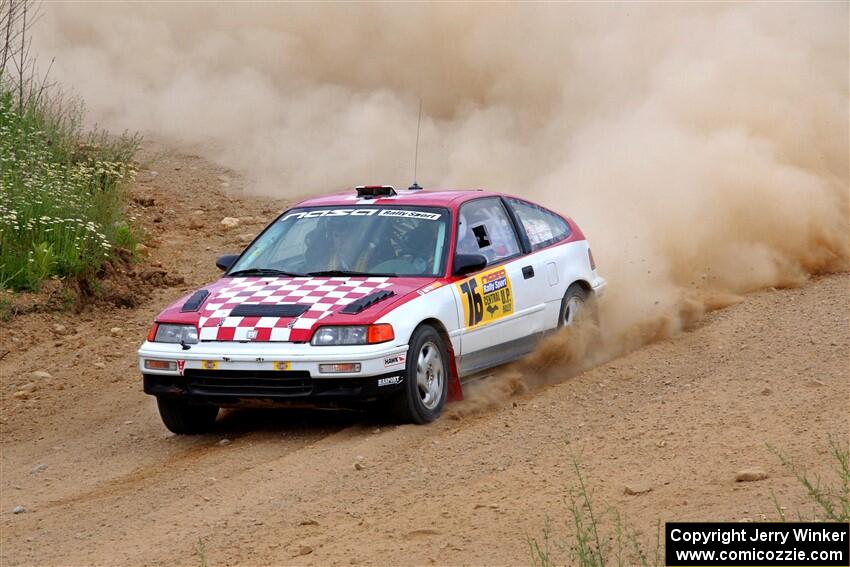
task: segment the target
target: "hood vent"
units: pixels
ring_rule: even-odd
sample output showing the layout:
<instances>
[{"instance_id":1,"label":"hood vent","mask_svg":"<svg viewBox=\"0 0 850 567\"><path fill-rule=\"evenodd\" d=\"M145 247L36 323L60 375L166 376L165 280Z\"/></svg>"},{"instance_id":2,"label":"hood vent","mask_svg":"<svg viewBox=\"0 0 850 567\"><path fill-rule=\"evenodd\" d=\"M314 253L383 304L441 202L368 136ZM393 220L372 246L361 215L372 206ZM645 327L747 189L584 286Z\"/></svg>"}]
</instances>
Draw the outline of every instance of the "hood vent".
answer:
<instances>
[{"instance_id":1,"label":"hood vent","mask_svg":"<svg viewBox=\"0 0 850 567\"><path fill-rule=\"evenodd\" d=\"M210 294L208 290L199 290L192 294L189 298L183 305L180 310L182 312L194 312L198 311L203 303Z\"/></svg>"},{"instance_id":2,"label":"hood vent","mask_svg":"<svg viewBox=\"0 0 850 567\"><path fill-rule=\"evenodd\" d=\"M240 304L231 310L229 317L298 317L310 309L310 305L302 304L281 304L277 305L249 304Z\"/></svg>"},{"instance_id":3,"label":"hood vent","mask_svg":"<svg viewBox=\"0 0 850 567\"><path fill-rule=\"evenodd\" d=\"M340 312L344 314L357 314L374 304L396 294L390 290L380 290L382 291L377 291L358 299L345 306Z\"/></svg>"}]
</instances>

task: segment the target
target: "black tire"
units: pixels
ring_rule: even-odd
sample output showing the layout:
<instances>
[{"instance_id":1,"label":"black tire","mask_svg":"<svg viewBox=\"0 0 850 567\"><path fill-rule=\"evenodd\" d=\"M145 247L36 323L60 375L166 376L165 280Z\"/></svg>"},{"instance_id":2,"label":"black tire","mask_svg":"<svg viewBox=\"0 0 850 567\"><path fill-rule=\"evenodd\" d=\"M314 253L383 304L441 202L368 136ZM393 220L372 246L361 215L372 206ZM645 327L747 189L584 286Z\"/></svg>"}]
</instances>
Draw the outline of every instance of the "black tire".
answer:
<instances>
[{"instance_id":1,"label":"black tire","mask_svg":"<svg viewBox=\"0 0 850 567\"><path fill-rule=\"evenodd\" d=\"M161 418L165 426L173 433L188 435L205 433L211 430L216 420L219 410L218 406L208 405L195 405L178 398L158 397L157 404Z\"/></svg>"},{"instance_id":2,"label":"black tire","mask_svg":"<svg viewBox=\"0 0 850 567\"><path fill-rule=\"evenodd\" d=\"M567 290L562 300L558 323L558 327L568 326L576 323L579 316L583 317L589 315L595 322L597 318L596 307L591 294L580 284L574 282ZM590 310L589 313L584 313L585 310Z\"/></svg>"},{"instance_id":3,"label":"black tire","mask_svg":"<svg viewBox=\"0 0 850 567\"><path fill-rule=\"evenodd\" d=\"M445 406L450 376L450 361L445 343L439 333L429 325L422 325L414 331L409 344L403 389L392 401L392 413L397 420L406 423L425 424L433 421L440 416Z\"/></svg>"}]
</instances>

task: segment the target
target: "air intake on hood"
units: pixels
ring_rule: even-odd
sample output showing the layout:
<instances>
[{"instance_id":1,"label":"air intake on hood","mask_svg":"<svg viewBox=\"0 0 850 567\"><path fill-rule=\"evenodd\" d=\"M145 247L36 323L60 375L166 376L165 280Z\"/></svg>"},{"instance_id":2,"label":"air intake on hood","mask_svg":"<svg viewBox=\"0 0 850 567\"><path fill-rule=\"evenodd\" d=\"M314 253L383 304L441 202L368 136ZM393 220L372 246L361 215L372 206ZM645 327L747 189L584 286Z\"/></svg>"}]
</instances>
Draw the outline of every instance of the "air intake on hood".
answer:
<instances>
[{"instance_id":1,"label":"air intake on hood","mask_svg":"<svg viewBox=\"0 0 850 567\"><path fill-rule=\"evenodd\" d=\"M374 304L395 294L390 290L380 290L382 291L377 291L358 299L345 306L340 312L346 314L357 314Z\"/></svg>"},{"instance_id":2,"label":"air intake on hood","mask_svg":"<svg viewBox=\"0 0 850 567\"><path fill-rule=\"evenodd\" d=\"M310 309L310 305L304 304L284 304L274 305L252 304L240 304L231 310L229 316L234 317L298 317Z\"/></svg>"},{"instance_id":3,"label":"air intake on hood","mask_svg":"<svg viewBox=\"0 0 850 567\"><path fill-rule=\"evenodd\" d=\"M198 311L203 303L209 295L209 290L199 290L192 294L188 300L183 305L180 310L182 312L191 312Z\"/></svg>"}]
</instances>

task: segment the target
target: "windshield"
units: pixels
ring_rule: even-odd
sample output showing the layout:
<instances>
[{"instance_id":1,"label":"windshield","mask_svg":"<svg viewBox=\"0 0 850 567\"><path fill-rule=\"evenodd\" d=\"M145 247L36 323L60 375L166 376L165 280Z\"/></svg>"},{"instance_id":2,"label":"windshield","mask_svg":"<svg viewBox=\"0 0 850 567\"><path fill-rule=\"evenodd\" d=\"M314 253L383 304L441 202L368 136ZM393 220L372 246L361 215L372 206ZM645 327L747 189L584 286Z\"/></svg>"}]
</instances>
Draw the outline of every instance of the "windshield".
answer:
<instances>
[{"instance_id":1,"label":"windshield","mask_svg":"<svg viewBox=\"0 0 850 567\"><path fill-rule=\"evenodd\" d=\"M450 212L446 209L429 207L401 206L355 206L351 207L322 207L293 209L285 213L255 241L228 273L229 276L246 275L295 275L299 276L344 275L389 276L441 276L444 270Z\"/></svg>"}]
</instances>

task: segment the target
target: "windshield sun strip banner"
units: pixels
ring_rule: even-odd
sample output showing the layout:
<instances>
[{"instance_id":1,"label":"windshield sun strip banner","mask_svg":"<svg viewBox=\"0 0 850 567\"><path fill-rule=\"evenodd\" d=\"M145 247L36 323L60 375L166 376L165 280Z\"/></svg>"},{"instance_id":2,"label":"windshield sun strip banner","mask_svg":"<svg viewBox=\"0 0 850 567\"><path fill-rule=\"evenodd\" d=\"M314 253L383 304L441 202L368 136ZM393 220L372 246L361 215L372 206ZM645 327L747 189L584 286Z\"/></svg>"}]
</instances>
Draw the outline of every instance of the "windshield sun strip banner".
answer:
<instances>
[{"instance_id":1,"label":"windshield sun strip banner","mask_svg":"<svg viewBox=\"0 0 850 567\"><path fill-rule=\"evenodd\" d=\"M291 218L299 219L304 218L332 217L349 216L375 216L386 217L409 218L436 221L442 218L443 214L433 212L391 208L339 208L335 209L321 209L287 213L280 221L285 221Z\"/></svg>"}]
</instances>

